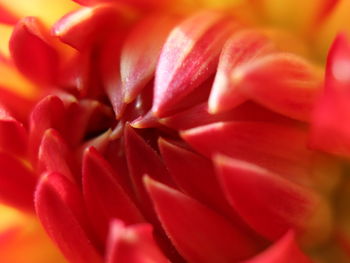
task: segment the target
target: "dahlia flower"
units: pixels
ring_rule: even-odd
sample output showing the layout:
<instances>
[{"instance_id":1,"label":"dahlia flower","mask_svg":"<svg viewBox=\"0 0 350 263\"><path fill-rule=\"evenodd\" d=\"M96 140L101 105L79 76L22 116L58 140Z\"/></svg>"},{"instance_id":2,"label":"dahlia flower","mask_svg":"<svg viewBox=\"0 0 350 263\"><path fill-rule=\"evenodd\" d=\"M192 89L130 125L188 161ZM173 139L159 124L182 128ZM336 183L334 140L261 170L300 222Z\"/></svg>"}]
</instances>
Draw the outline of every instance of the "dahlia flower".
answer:
<instances>
[{"instance_id":1,"label":"dahlia flower","mask_svg":"<svg viewBox=\"0 0 350 263\"><path fill-rule=\"evenodd\" d=\"M348 161L350 157L350 127L347 121L350 116L350 50L348 16L350 0L219 0L167 0L74 0L0 0L0 262L9 263L103 263L189 262L194 263L271 263L350 262L350 179L348 174Z\"/></svg>"}]
</instances>

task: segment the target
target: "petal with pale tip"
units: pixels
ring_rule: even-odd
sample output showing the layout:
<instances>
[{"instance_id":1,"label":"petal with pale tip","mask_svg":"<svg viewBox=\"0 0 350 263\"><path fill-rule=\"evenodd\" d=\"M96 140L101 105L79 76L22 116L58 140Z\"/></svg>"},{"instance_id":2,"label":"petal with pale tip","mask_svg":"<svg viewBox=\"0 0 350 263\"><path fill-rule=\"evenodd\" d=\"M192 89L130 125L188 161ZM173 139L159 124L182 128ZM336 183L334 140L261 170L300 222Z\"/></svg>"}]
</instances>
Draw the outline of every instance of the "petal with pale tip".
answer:
<instances>
[{"instance_id":1,"label":"petal with pale tip","mask_svg":"<svg viewBox=\"0 0 350 263\"><path fill-rule=\"evenodd\" d=\"M122 10L112 3L108 4L100 4L90 7L85 7L67 14L56 23L53 27L53 34L59 38L63 42L79 50L83 50L88 47L106 37L110 33L123 26Z\"/></svg>"},{"instance_id":2,"label":"petal with pale tip","mask_svg":"<svg viewBox=\"0 0 350 263\"><path fill-rule=\"evenodd\" d=\"M253 258L241 263L279 263L283 262L284 263L312 263L313 261L303 253L299 247L295 239L295 235L293 231L289 231L280 238L280 239L273 244L267 249Z\"/></svg>"},{"instance_id":3,"label":"petal with pale tip","mask_svg":"<svg viewBox=\"0 0 350 263\"><path fill-rule=\"evenodd\" d=\"M212 11L201 11L191 16L173 29L168 37L162 50L156 71L153 110L154 114L158 117L163 117L169 114L172 110L179 102L207 79L215 72L221 49L226 39L237 25L223 13Z\"/></svg>"},{"instance_id":4,"label":"petal with pale tip","mask_svg":"<svg viewBox=\"0 0 350 263\"><path fill-rule=\"evenodd\" d=\"M107 244L107 263L148 263L150 262L165 263L169 262L159 249L153 237L152 228L151 224L137 224L129 226L125 226L120 220L113 220L110 225L110 229Z\"/></svg>"},{"instance_id":5,"label":"petal with pale tip","mask_svg":"<svg viewBox=\"0 0 350 263\"><path fill-rule=\"evenodd\" d=\"M307 122L310 118L314 103L322 87L323 82L323 78L321 70L302 58L289 53L274 53L255 60L232 71L231 79L232 85L234 85L239 92L248 98L253 100L272 110L291 118Z\"/></svg>"},{"instance_id":6,"label":"petal with pale tip","mask_svg":"<svg viewBox=\"0 0 350 263\"><path fill-rule=\"evenodd\" d=\"M350 93L350 43L344 34L340 34L335 40L331 48L328 56L326 74L325 87L323 92L316 104L313 114L312 126L310 138L311 146L317 149L344 157L349 158L350 156L350 126L347 121L350 117L350 108L349 103Z\"/></svg>"},{"instance_id":7,"label":"petal with pale tip","mask_svg":"<svg viewBox=\"0 0 350 263\"><path fill-rule=\"evenodd\" d=\"M208 105L209 112L213 114L229 110L235 107L245 101L244 97L237 89L234 82L231 81L231 76L239 66L249 63L260 57L272 52L276 49L272 41L257 30L241 30L243 31L234 32L226 42L221 52L218 66L211 93L209 98Z\"/></svg>"},{"instance_id":8,"label":"petal with pale tip","mask_svg":"<svg viewBox=\"0 0 350 263\"><path fill-rule=\"evenodd\" d=\"M249 225L259 233L270 240L274 241L280 238L290 229L295 229L298 239L304 246L311 247L326 241L329 237L332 226L332 214L328 202L320 195L308 188L298 185L270 172L265 169L251 163L233 159L222 155L218 155L214 157L217 173L221 181L222 188L231 204Z\"/></svg>"},{"instance_id":9,"label":"petal with pale tip","mask_svg":"<svg viewBox=\"0 0 350 263\"><path fill-rule=\"evenodd\" d=\"M35 17L25 17L16 24L9 43L10 53L18 69L26 76L34 81L38 82L45 85L52 85L56 82L57 78L59 63L59 54L51 42L48 33L40 22Z\"/></svg>"},{"instance_id":10,"label":"petal with pale tip","mask_svg":"<svg viewBox=\"0 0 350 263\"><path fill-rule=\"evenodd\" d=\"M106 240L108 229L110 222L113 218L117 218L128 224L133 224L145 221L143 217L136 206L120 185L114 172L107 161L92 147L85 150L83 161L82 176L83 184L83 194L88 214L95 229L102 243Z\"/></svg>"},{"instance_id":11,"label":"petal with pale tip","mask_svg":"<svg viewBox=\"0 0 350 263\"><path fill-rule=\"evenodd\" d=\"M79 175L73 172L77 170L73 168L74 162L72 161L73 157L70 149L65 141L57 131L53 129L47 129L44 133L42 139L39 149L38 158L38 165L37 169L42 173L47 172L51 173L53 172L57 172L65 176L70 180L78 182L80 181L78 176Z\"/></svg>"},{"instance_id":12,"label":"petal with pale tip","mask_svg":"<svg viewBox=\"0 0 350 263\"><path fill-rule=\"evenodd\" d=\"M102 259L92 241L88 235L85 226L81 225L86 221L86 215L84 215L82 210L84 206L82 201L81 194L74 184L60 174L54 173L50 173L42 176L35 193L35 206L36 212L42 224L49 235L55 242L63 254L70 262L83 263L89 262L94 263L101 263Z\"/></svg>"},{"instance_id":13,"label":"petal with pale tip","mask_svg":"<svg viewBox=\"0 0 350 263\"><path fill-rule=\"evenodd\" d=\"M204 205L182 193L156 181L146 176L144 180L145 185L154 203L155 209L164 229L177 249L184 258L190 262L196 262L200 263L211 262L235 262L249 257L255 254L258 250L258 245L242 232L241 228L232 224L223 217Z\"/></svg>"},{"instance_id":14,"label":"petal with pale tip","mask_svg":"<svg viewBox=\"0 0 350 263\"><path fill-rule=\"evenodd\" d=\"M166 39L170 31L179 19L175 17L156 14L150 14L139 21L131 30L125 40L121 53L121 78L124 90L125 90L124 100L127 104L133 101L140 92L153 77L160 53Z\"/></svg>"},{"instance_id":15,"label":"petal with pale tip","mask_svg":"<svg viewBox=\"0 0 350 263\"><path fill-rule=\"evenodd\" d=\"M31 160L37 160L38 156L37 156L39 148L43 135L47 129L52 128L60 131L60 129L64 120L65 112L65 108L63 103L61 99L56 96L51 95L44 98L36 104L30 115L29 125L30 127L29 136L30 150L29 148Z\"/></svg>"},{"instance_id":16,"label":"petal with pale tip","mask_svg":"<svg viewBox=\"0 0 350 263\"><path fill-rule=\"evenodd\" d=\"M305 129L292 123L282 123L242 121L234 121L230 122L222 122L206 125L183 131L181 134L182 138L191 145L194 149L210 158L219 152L232 158L242 160L253 163L272 171L277 174L299 184L314 188L327 188L322 178L322 171L320 171L325 161L317 161L318 153L310 150L307 146L308 135ZM337 179L336 175L330 179Z\"/></svg>"},{"instance_id":17,"label":"petal with pale tip","mask_svg":"<svg viewBox=\"0 0 350 263\"><path fill-rule=\"evenodd\" d=\"M269 110L255 103L250 101L246 101L233 109L223 112L215 114L210 114L208 111L208 107L207 102L202 103L194 106L188 109L169 116L165 118L160 119L159 122L164 125L171 128L178 130L185 130L197 127L206 125L212 123L220 122L237 121L262 121L284 123L289 123L292 121L290 119Z\"/></svg>"}]
</instances>

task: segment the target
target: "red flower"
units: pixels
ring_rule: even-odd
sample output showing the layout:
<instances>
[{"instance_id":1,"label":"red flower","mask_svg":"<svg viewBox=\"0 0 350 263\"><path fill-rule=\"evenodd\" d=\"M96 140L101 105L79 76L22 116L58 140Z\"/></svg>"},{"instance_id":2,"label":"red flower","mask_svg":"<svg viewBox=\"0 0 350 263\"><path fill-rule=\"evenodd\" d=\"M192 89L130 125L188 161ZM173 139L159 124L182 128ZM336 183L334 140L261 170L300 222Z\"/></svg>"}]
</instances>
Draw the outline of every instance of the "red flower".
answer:
<instances>
[{"instance_id":1,"label":"red flower","mask_svg":"<svg viewBox=\"0 0 350 263\"><path fill-rule=\"evenodd\" d=\"M9 2L0 3L0 21L13 28L9 42L9 53L4 52L0 57L0 92L1 96L0 119L0 197L2 202L39 219L45 230L67 260L74 263L99 262L182 262L205 263L222 262L277 263L284 262L303 263L321 260L332 262L349 259L348 216L343 207L349 197L343 163L338 157L349 158L347 89L350 84L350 47L345 35L338 35L328 55L324 82L322 61L323 49L330 37L319 40L337 20L346 1L311 1L308 11L295 18L282 12L307 4L289 0L284 8L273 1L247 1L240 3L203 1L199 11L187 1L80 1L83 7L70 3L60 14L70 11L53 24L55 15L22 17ZM5 235L13 236L6 224L4 235L0 225L0 252L6 246ZM0 253L1 260L19 260ZM319 47L313 48L314 43L320 43ZM37 262L43 259L32 257Z\"/></svg>"}]
</instances>

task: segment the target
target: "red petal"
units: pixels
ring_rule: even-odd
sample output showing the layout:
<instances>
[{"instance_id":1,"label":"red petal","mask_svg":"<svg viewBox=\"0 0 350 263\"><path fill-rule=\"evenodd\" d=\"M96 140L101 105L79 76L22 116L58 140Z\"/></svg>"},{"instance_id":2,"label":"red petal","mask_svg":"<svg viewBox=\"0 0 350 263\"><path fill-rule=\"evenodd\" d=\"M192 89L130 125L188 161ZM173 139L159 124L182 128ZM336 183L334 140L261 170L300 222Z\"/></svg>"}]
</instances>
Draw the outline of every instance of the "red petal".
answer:
<instances>
[{"instance_id":1,"label":"red petal","mask_svg":"<svg viewBox=\"0 0 350 263\"><path fill-rule=\"evenodd\" d=\"M215 174L214 168L210 160L175 145L163 139L159 139L159 145L162 156L167 167L176 184L187 194L200 201L212 208L225 215L229 215L237 220L237 215L235 215L226 200Z\"/></svg>"},{"instance_id":2,"label":"red petal","mask_svg":"<svg viewBox=\"0 0 350 263\"><path fill-rule=\"evenodd\" d=\"M246 102L238 106L233 109L226 112L215 114L210 114L208 111L208 106L206 102L192 107L187 110L178 113L162 119L160 119L160 123L177 130L189 129L200 126L216 122L229 121L263 121L285 123L291 122L291 120L284 117L256 104L252 102Z\"/></svg>"},{"instance_id":3,"label":"red petal","mask_svg":"<svg viewBox=\"0 0 350 263\"><path fill-rule=\"evenodd\" d=\"M149 200L148 194L146 193L142 179L145 174L149 174L154 178L165 183L172 184L168 174L167 170L162 162L159 155L153 150L151 146L146 143L129 125L126 125L124 130L125 142L125 148L128 165L131 178L136 189L138 195L138 199L142 202L148 202L145 200Z\"/></svg>"},{"instance_id":4,"label":"red petal","mask_svg":"<svg viewBox=\"0 0 350 263\"><path fill-rule=\"evenodd\" d=\"M331 212L328 203L320 196L310 189L298 185L253 164L240 161L219 155L215 159L218 174L221 178L222 186L231 204L253 229L267 238L271 240L275 240L279 238L290 229L295 229L299 239L305 245L313 245L322 242L328 238L331 228Z\"/></svg>"},{"instance_id":5,"label":"red petal","mask_svg":"<svg viewBox=\"0 0 350 263\"><path fill-rule=\"evenodd\" d=\"M48 128L52 128L56 129L60 131L59 127L62 127L62 123L64 119L65 109L62 100L55 96L47 96L38 103L33 110L30 116L30 138L29 136L30 144L30 148L31 158L36 161L37 157L38 149L44 133Z\"/></svg>"},{"instance_id":6,"label":"red petal","mask_svg":"<svg viewBox=\"0 0 350 263\"><path fill-rule=\"evenodd\" d=\"M49 235L55 242L69 262L80 263L101 263L102 259L96 250L88 236L83 226L82 220L86 219L86 215L82 214L83 205L80 193L72 183L63 176L56 174L49 174L42 177L35 194L35 206L37 214L44 227Z\"/></svg>"},{"instance_id":7,"label":"red petal","mask_svg":"<svg viewBox=\"0 0 350 263\"><path fill-rule=\"evenodd\" d=\"M164 256L159 249L156 244L152 234L152 226L148 224L142 224L134 225L126 227L120 221L114 220L111 225L108 241L107 259L107 263L147 263L151 262L164 263L170 262Z\"/></svg>"},{"instance_id":8,"label":"red petal","mask_svg":"<svg viewBox=\"0 0 350 263\"><path fill-rule=\"evenodd\" d=\"M16 22L20 19L12 13L3 6L0 3L0 23L12 25L16 24Z\"/></svg>"},{"instance_id":9,"label":"red petal","mask_svg":"<svg viewBox=\"0 0 350 263\"><path fill-rule=\"evenodd\" d=\"M24 156L27 152L28 140L28 135L26 130L22 123L19 122L15 119L0 105L0 148L6 152L12 153L16 155Z\"/></svg>"},{"instance_id":10,"label":"red petal","mask_svg":"<svg viewBox=\"0 0 350 263\"><path fill-rule=\"evenodd\" d=\"M169 16L164 16L156 14L152 14L147 16L138 22L126 38L124 44L121 54L121 76L123 87L125 94L124 100L127 104L133 101L140 92L153 77L157 62L163 45L167 36L177 20L173 17Z\"/></svg>"},{"instance_id":11,"label":"red petal","mask_svg":"<svg viewBox=\"0 0 350 263\"><path fill-rule=\"evenodd\" d=\"M109 33L118 28L122 23L121 11L115 4L100 4L90 7L85 7L68 14L62 18L54 25L53 30L54 34L63 42L79 50L83 49L90 46L105 37Z\"/></svg>"},{"instance_id":12,"label":"red petal","mask_svg":"<svg viewBox=\"0 0 350 263\"><path fill-rule=\"evenodd\" d=\"M2 202L10 204L12 206L22 209L26 211L33 212L33 195L37 179L36 177L30 169L24 165L25 164L18 159L11 156L6 153L0 152L0 199Z\"/></svg>"},{"instance_id":13,"label":"red petal","mask_svg":"<svg viewBox=\"0 0 350 263\"><path fill-rule=\"evenodd\" d=\"M173 29L168 38L162 50L158 65L157 64L155 83L155 92L153 108L153 112L159 117L163 117L171 112L173 107L175 106L185 97L208 78L215 72L220 52L225 40L233 29L234 25L231 18L227 18L224 14L212 11L202 11L192 16Z\"/></svg>"},{"instance_id":14,"label":"red petal","mask_svg":"<svg viewBox=\"0 0 350 263\"><path fill-rule=\"evenodd\" d=\"M122 36L126 34L122 32L119 34L115 34L112 38L107 41L103 47L102 52L100 63L100 68L101 74L105 89L110 101L117 119L121 118L126 107L126 103L124 101L124 91L122 85L120 74L120 49L124 39Z\"/></svg>"},{"instance_id":15,"label":"red petal","mask_svg":"<svg viewBox=\"0 0 350 263\"><path fill-rule=\"evenodd\" d=\"M304 121L309 120L313 105L322 85L322 76L320 70L315 67L308 62L297 56L286 53L276 53L258 59L235 70L232 74L231 80L238 90L249 98L272 110L292 118Z\"/></svg>"},{"instance_id":16,"label":"red petal","mask_svg":"<svg viewBox=\"0 0 350 263\"><path fill-rule=\"evenodd\" d=\"M322 173L322 162L317 162L318 155L307 148L307 134L305 130L292 124L283 124L263 122L221 122L195 128L183 132L182 137L193 147L201 153L210 158L217 153L221 153L233 158L250 162L268 169L299 184L310 186L323 185L321 177Z\"/></svg>"},{"instance_id":17,"label":"red petal","mask_svg":"<svg viewBox=\"0 0 350 263\"><path fill-rule=\"evenodd\" d=\"M349 102L350 94L350 44L344 35L339 35L334 42L331 48L328 56L326 74L326 81L324 93L320 98L316 105L313 117L313 124L311 138L312 146L317 149L349 158L350 156L350 126L348 122L350 115L350 106Z\"/></svg>"},{"instance_id":18,"label":"red petal","mask_svg":"<svg viewBox=\"0 0 350 263\"><path fill-rule=\"evenodd\" d=\"M26 17L18 22L12 34L9 44L11 54L17 67L23 74L37 82L44 84L53 84L56 80L59 62L58 53L50 43L47 34L42 26L36 18L30 17Z\"/></svg>"},{"instance_id":19,"label":"red petal","mask_svg":"<svg viewBox=\"0 0 350 263\"><path fill-rule=\"evenodd\" d=\"M287 263L312 263L312 260L305 255L300 249L296 243L294 233L291 231L289 231L279 240L266 250L252 259L242 262L243 263L282 263L280 262Z\"/></svg>"},{"instance_id":20,"label":"red petal","mask_svg":"<svg viewBox=\"0 0 350 263\"><path fill-rule=\"evenodd\" d=\"M70 180L80 182L78 173L72 173L72 169L74 161L72 156L71 151L66 143L57 131L53 129L47 129L44 134L40 145L38 157L39 159L38 165L38 169L41 173L46 172L52 173L53 172L57 172L65 176Z\"/></svg>"},{"instance_id":21,"label":"red petal","mask_svg":"<svg viewBox=\"0 0 350 263\"><path fill-rule=\"evenodd\" d=\"M241 260L250 256L257 252L256 244L246 236L242 234L240 228L229 223L226 219L195 200L175 190L153 180L145 176L145 184L154 203L159 218L165 230L179 252L190 262L202 263L203 262L218 262L234 262Z\"/></svg>"},{"instance_id":22,"label":"red petal","mask_svg":"<svg viewBox=\"0 0 350 263\"><path fill-rule=\"evenodd\" d=\"M127 225L144 221L143 217L138 210L138 209L132 201L127 195L116 180L117 178L107 161L103 159L94 148L89 148L84 152L83 167L83 189L84 197L88 213L93 224L102 242L106 240L109 224L112 218L117 218L123 220Z\"/></svg>"},{"instance_id":23,"label":"red petal","mask_svg":"<svg viewBox=\"0 0 350 263\"><path fill-rule=\"evenodd\" d=\"M269 53L270 53L276 49L271 40L256 30L247 30L235 33L226 42L221 53L218 67L215 79L209 100L209 111L214 114L234 108L236 106L245 100L235 86L235 83L231 83L231 74L239 67Z\"/></svg>"}]
</instances>

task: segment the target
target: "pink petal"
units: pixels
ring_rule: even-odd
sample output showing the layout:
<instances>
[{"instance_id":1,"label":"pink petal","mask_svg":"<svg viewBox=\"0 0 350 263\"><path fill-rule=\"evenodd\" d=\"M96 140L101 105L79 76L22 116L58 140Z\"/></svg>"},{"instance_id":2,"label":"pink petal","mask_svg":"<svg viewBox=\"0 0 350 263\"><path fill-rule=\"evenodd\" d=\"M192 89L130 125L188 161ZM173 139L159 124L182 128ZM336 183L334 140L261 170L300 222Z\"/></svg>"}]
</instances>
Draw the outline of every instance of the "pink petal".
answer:
<instances>
[{"instance_id":1,"label":"pink petal","mask_svg":"<svg viewBox=\"0 0 350 263\"><path fill-rule=\"evenodd\" d=\"M215 72L220 52L224 42L234 28L234 24L231 18L227 18L224 14L212 11L202 11L191 16L172 30L162 50L158 65L157 64L155 83L155 92L153 108L153 112L159 117L163 117L171 112L173 107Z\"/></svg>"},{"instance_id":2,"label":"pink petal","mask_svg":"<svg viewBox=\"0 0 350 263\"><path fill-rule=\"evenodd\" d=\"M121 14L121 10L115 5L111 3L107 4L100 4L90 7L85 7L67 14L56 23L53 28L53 33L63 42L79 50L83 50L85 48L90 46L105 37L123 24Z\"/></svg>"},{"instance_id":3,"label":"pink petal","mask_svg":"<svg viewBox=\"0 0 350 263\"><path fill-rule=\"evenodd\" d=\"M311 143L313 148L334 154L349 158L350 156L350 126L348 123L350 116L349 91L350 93L350 44L344 35L340 34L333 43L328 56L326 74L326 79L324 92L316 104L313 116L311 136Z\"/></svg>"},{"instance_id":4,"label":"pink petal","mask_svg":"<svg viewBox=\"0 0 350 263\"><path fill-rule=\"evenodd\" d=\"M243 30L245 31L235 32L233 34L226 42L221 53L218 67L209 100L209 111L214 114L232 109L233 108L244 101L244 98L236 88L235 83L231 82L231 75L241 66L245 64L250 63L260 57L270 53L276 49L272 41L258 31L256 30Z\"/></svg>"},{"instance_id":5,"label":"pink petal","mask_svg":"<svg viewBox=\"0 0 350 263\"><path fill-rule=\"evenodd\" d=\"M159 249L153 237L152 232L152 226L148 224L139 224L126 227L120 221L114 220L111 224L108 241L107 257L106 263L147 263L151 262L164 263L170 262L164 256Z\"/></svg>"},{"instance_id":6,"label":"pink petal","mask_svg":"<svg viewBox=\"0 0 350 263\"><path fill-rule=\"evenodd\" d=\"M265 237L271 240L280 239L284 233L293 228L296 232L299 240L305 245L312 246L327 239L330 233L332 223L332 217L329 205L327 201L310 189L305 187L300 186L253 164L233 159L220 155L215 157L216 168L221 181L222 186L230 203L252 228Z\"/></svg>"},{"instance_id":7,"label":"pink petal","mask_svg":"<svg viewBox=\"0 0 350 263\"><path fill-rule=\"evenodd\" d=\"M43 27L35 17L26 17L18 22L12 34L9 44L11 55L18 69L25 75L35 81L47 85L52 85L56 80L59 62L59 57L57 52L51 43L47 33Z\"/></svg>"},{"instance_id":8,"label":"pink petal","mask_svg":"<svg viewBox=\"0 0 350 263\"><path fill-rule=\"evenodd\" d=\"M99 236L101 242L104 242L106 239L109 225L112 218L117 218L123 220L127 225L144 221L143 217L136 206L123 190L116 179L117 177L108 163L95 149L91 147L86 150L84 154L83 165L83 193L88 213L93 224Z\"/></svg>"},{"instance_id":9,"label":"pink petal","mask_svg":"<svg viewBox=\"0 0 350 263\"><path fill-rule=\"evenodd\" d=\"M282 263L280 262L287 263L312 263L313 261L304 254L300 249L296 243L294 234L291 230L285 234L269 248L252 259L242 262L243 263Z\"/></svg>"},{"instance_id":10,"label":"pink petal","mask_svg":"<svg viewBox=\"0 0 350 263\"><path fill-rule=\"evenodd\" d=\"M23 124L18 121L14 118L0 105L0 148L5 151L17 155L22 156L26 155L27 151L28 141L28 135L26 130Z\"/></svg>"},{"instance_id":11,"label":"pink petal","mask_svg":"<svg viewBox=\"0 0 350 263\"><path fill-rule=\"evenodd\" d=\"M307 132L302 128L292 124L285 124L262 122L236 121L238 122L225 122L215 123L195 128L182 132L182 137L195 149L204 155L210 158L217 153L221 153L235 159L238 159L253 163L268 169L299 184L309 186L324 186L322 175L322 162L317 161L318 155L307 148Z\"/></svg>"},{"instance_id":12,"label":"pink petal","mask_svg":"<svg viewBox=\"0 0 350 263\"><path fill-rule=\"evenodd\" d=\"M246 235L242 235L240 228L233 225L223 217L208 208L197 201L148 177L145 177L145 184L154 204L158 216L166 232L180 253L190 262L196 262L200 263L205 262L235 262L253 255L257 250L255 242L249 239Z\"/></svg>"},{"instance_id":13,"label":"pink petal","mask_svg":"<svg viewBox=\"0 0 350 263\"><path fill-rule=\"evenodd\" d=\"M63 175L52 173L43 176L37 188L35 195L35 206L38 217L49 235L55 242L69 262L80 263L101 263L102 259L98 253L91 240L88 236L85 228L82 223L86 217L83 213L83 204L79 190L67 179Z\"/></svg>"},{"instance_id":14,"label":"pink petal","mask_svg":"<svg viewBox=\"0 0 350 263\"><path fill-rule=\"evenodd\" d=\"M0 152L0 197L0 201L28 212L33 212L33 195L37 179L33 172L20 160L4 152Z\"/></svg>"},{"instance_id":15,"label":"pink petal","mask_svg":"<svg viewBox=\"0 0 350 263\"><path fill-rule=\"evenodd\" d=\"M125 91L124 102L129 103L135 99L135 98L146 85L153 77L157 62L163 45L170 31L174 26L178 19L170 16L164 16L157 14L152 14L141 19L132 29L125 40L121 54L121 76L123 87Z\"/></svg>"},{"instance_id":16,"label":"pink petal","mask_svg":"<svg viewBox=\"0 0 350 263\"><path fill-rule=\"evenodd\" d=\"M320 70L302 58L292 54L286 53L275 53L255 60L236 69L232 72L231 79L233 85L243 94L248 98L252 99L257 102L270 109L291 118L304 121L309 120L314 103L322 85L323 78Z\"/></svg>"}]
</instances>

